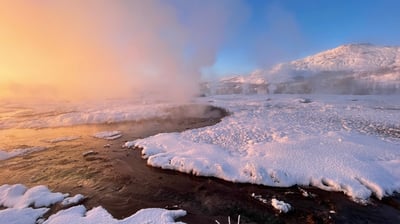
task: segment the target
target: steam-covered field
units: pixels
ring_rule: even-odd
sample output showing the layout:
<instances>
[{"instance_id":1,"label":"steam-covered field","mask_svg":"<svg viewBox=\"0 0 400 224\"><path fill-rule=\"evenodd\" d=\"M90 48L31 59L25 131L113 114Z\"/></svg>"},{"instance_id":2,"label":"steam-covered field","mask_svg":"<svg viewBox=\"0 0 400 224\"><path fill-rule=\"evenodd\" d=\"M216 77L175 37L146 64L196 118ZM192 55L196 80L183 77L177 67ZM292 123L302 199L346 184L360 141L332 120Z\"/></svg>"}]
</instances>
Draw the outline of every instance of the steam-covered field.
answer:
<instances>
[{"instance_id":1,"label":"steam-covered field","mask_svg":"<svg viewBox=\"0 0 400 224\"><path fill-rule=\"evenodd\" d=\"M12 135L3 135L11 130L67 126L92 123L109 123L125 121L135 121L158 119L170 119L174 116L201 117L210 119L221 116L220 112L214 111L200 105L208 104L226 109L230 114L215 125L173 133L162 133L142 139L127 142L120 147L130 148L134 146L141 149L143 158L147 160L148 165L200 176L211 176L232 182L249 183L276 187L311 186L325 190L342 192L356 202L367 203L371 197L381 199L400 191L400 99L396 96L299 95L245 95L223 95L197 98L190 107L166 103L139 103L125 100L111 101L101 104L96 103L67 105L63 104L35 105L21 107L15 104L3 103L1 113L1 144L0 159L4 160L42 150L46 150L41 141L30 140L27 147L17 148L11 143ZM0 212L0 221L24 214L34 221L48 210L34 211L27 206L17 207L7 202L19 198L25 198L22 186L1 186L0 191L0 205L4 207ZM94 220L117 222L101 208L87 212L83 206L61 211L58 217L68 216L68 220L89 220L98 213L101 217ZM163 210L155 210L146 214L164 217L169 222L173 222L175 216L183 216L184 212L173 214ZM111 129L107 132L92 133L92 136L113 140L121 137L121 132ZM55 136L46 140L47 144L74 141L81 136ZM45 222L52 223L62 218L52 217ZM137 215L120 222L132 223ZM38 197L33 190L27 197ZM143 220L154 220L146 216Z\"/></svg>"}]
</instances>

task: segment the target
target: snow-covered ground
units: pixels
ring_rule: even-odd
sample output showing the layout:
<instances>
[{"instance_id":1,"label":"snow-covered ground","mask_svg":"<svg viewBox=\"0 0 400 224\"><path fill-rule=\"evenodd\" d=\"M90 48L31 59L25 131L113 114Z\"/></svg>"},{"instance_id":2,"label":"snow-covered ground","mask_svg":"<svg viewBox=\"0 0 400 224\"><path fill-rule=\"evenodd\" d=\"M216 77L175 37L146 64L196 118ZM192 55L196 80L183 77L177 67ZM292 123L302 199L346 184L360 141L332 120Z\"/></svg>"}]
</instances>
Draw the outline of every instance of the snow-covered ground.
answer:
<instances>
[{"instance_id":1,"label":"snow-covered ground","mask_svg":"<svg viewBox=\"0 0 400 224\"><path fill-rule=\"evenodd\" d=\"M25 224L33 224L37 223L50 224L67 224L74 223L97 224L101 223L114 224L126 224L149 223L159 224L174 223L183 223L181 222L175 222L175 219L186 215L186 212L182 210L169 210L156 208L144 209L140 210L131 216L121 220L114 219L106 210L101 207L96 207L88 211L84 206L79 204L83 197L82 195L77 195L73 197L68 197L68 194L56 193L51 192L46 186L38 186L30 188L20 184L15 185L4 185L0 186L0 207L5 207L5 209L0 209L0 223ZM64 208L51 216L47 219L42 218L47 211L48 213L50 205L60 203ZM65 207L75 205L72 207Z\"/></svg>"},{"instance_id":2,"label":"snow-covered ground","mask_svg":"<svg viewBox=\"0 0 400 224\"><path fill-rule=\"evenodd\" d=\"M364 201L372 195L381 198L400 190L400 98L396 96L389 96L287 95L232 95L228 96L216 96L199 99L227 109L232 113L216 125L187 131L180 133L165 133L126 143L125 147L139 146L143 148L142 153L149 165L204 176L213 176L233 182L246 182L274 186L310 185L330 191L341 191L357 201Z\"/></svg>"},{"instance_id":3,"label":"snow-covered ground","mask_svg":"<svg viewBox=\"0 0 400 224\"><path fill-rule=\"evenodd\" d=\"M333 94L362 94L366 95L375 94L400 94L400 47L394 46L378 46L370 44L347 44L303 58L289 62L278 64L269 69L258 69L249 74L241 75L234 75L233 77L223 78L217 82L207 82L203 83L202 87L204 94L263 93L267 92L271 93L306 94L314 93Z\"/></svg>"},{"instance_id":4,"label":"snow-covered ground","mask_svg":"<svg viewBox=\"0 0 400 224\"><path fill-rule=\"evenodd\" d=\"M245 182L273 186L311 185L329 191L341 191L356 201L364 202L372 195L381 198L400 190L400 98L395 95L363 96L329 95L223 95L198 98L197 104L210 104L227 109L231 114L216 125L177 133L164 133L126 143L125 147L139 146L143 148L142 153L149 165L202 176L213 176L233 182ZM9 118L2 117L1 128L14 127L49 127L88 123L137 120L147 118L169 116L169 109L177 105L169 104L149 104L131 105L123 101L109 103L113 106L101 105L74 108L74 112L49 106L35 110L31 108L28 116L14 112L21 109L8 107ZM81 204L61 211L48 219L45 223L66 223L72 220L87 223L96 223L100 220L106 223L134 223L138 220L155 220L159 222L174 222L174 218L185 215L185 211L169 211L162 209L142 210L135 215L123 220L116 220L102 208L98 207L88 211ZM13 190L8 186L1 186L0 191L0 205L7 208L0 211L0 221L7 222L17 217L23 221L15 223L33 223L47 211L47 203L30 208L34 200L25 195L30 191L23 187L17 187ZM5 152L0 151L0 158L5 159L30 152L25 149ZM50 203L60 203L67 196L62 194L62 199ZM107 132L101 134L114 136L117 132ZM62 141L71 139L64 137L54 141ZM80 197L67 199L75 201ZM6 114L5 109L0 113Z\"/></svg>"}]
</instances>

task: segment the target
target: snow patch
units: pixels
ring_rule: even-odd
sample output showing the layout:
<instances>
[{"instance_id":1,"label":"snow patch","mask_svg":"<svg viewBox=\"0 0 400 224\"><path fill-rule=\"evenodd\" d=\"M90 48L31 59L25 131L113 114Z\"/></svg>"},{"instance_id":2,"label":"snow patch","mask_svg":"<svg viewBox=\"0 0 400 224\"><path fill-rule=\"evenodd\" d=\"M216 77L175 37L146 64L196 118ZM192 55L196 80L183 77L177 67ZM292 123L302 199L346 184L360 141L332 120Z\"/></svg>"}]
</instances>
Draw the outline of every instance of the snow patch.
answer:
<instances>
[{"instance_id":1,"label":"snow patch","mask_svg":"<svg viewBox=\"0 0 400 224\"><path fill-rule=\"evenodd\" d=\"M9 209L0 210L0 223L9 224L36 224L36 220L44 215L49 209L47 208L40 208L36 209L32 208L7 208Z\"/></svg>"},{"instance_id":2,"label":"snow patch","mask_svg":"<svg viewBox=\"0 0 400 224\"><path fill-rule=\"evenodd\" d=\"M143 209L131 216L122 220L118 220L113 218L104 208L100 207L96 207L88 211L86 209L83 205L79 205L59 212L49 217L49 219L43 223L46 224L65 224L76 223L95 224L99 223L116 224L125 224L148 223L157 223L162 224L183 223L181 222L175 222L175 219L186 215L186 212L182 210L170 210L153 208L151 209Z\"/></svg>"},{"instance_id":3,"label":"snow patch","mask_svg":"<svg viewBox=\"0 0 400 224\"><path fill-rule=\"evenodd\" d=\"M85 199L85 198L82 194L78 194L72 197L68 197L64 199L61 203L61 205L65 206L74 205L79 203Z\"/></svg>"},{"instance_id":4,"label":"snow patch","mask_svg":"<svg viewBox=\"0 0 400 224\"><path fill-rule=\"evenodd\" d=\"M73 223L96 224L100 223L115 224L157 223L162 224L182 224L182 222L175 222L176 219L186 215L186 211L182 210L169 210L158 208L152 208L140 210L131 216L121 220L114 219L103 207L96 207L88 211L83 205L79 205L62 210L50 216L47 220L44 218L38 219L50 210L48 206L61 202L61 205L66 206L80 203L85 197L79 194L72 197L67 197L69 194L53 193L45 186L39 186L28 188L21 184L14 185L4 185L0 186L0 207L6 207L0 210L0 223L27 224L34 224L39 222L46 224L68 224Z\"/></svg>"},{"instance_id":5,"label":"snow patch","mask_svg":"<svg viewBox=\"0 0 400 224\"><path fill-rule=\"evenodd\" d=\"M59 202L63 200L69 194L56 193L52 193L47 187L42 185L34 187L29 189L25 186L21 184L17 184L15 185L4 185L0 186L0 205L9 208L27 208L31 206L36 208L41 207L46 207Z\"/></svg>"},{"instance_id":6,"label":"snow patch","mask_svg":"<svg viewBox=\"0 0 400 224\"><path fill-rule=\"evenodd\" d=\"M277 210L281 213L285 213L289 212L292 208L292 206L288 203L283 202L285 201L280 201L276 199L272 199L271 201L271 205Z\"/></svg>"}]
</instances>

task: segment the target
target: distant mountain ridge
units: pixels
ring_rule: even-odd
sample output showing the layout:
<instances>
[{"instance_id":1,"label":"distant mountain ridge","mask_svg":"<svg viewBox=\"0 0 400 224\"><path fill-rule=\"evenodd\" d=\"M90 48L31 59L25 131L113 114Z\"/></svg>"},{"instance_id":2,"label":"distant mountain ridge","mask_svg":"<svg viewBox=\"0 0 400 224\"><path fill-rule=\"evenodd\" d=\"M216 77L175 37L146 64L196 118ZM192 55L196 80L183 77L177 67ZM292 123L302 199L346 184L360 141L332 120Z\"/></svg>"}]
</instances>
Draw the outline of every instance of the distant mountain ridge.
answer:
<instances>
[{"instance_id":1,"label":"distant mountain ridge","mask_svg":"<svg viewBox=\"0 0 400 224\"><path fill-rule=\"evenodd\" d=\"M382 47L369 44L348 44L310 56L303 59L293 61L288 63L288 65L297 70L327 71L338 71L342 70L361 71L371 71L385 67L400 66L400 47Z\"/></svg>"},{"instance_id":2,"label":"distant mountain ridge","mask_svg":"<svg viewBox=\"0 0 400 224\"><path fill-rule=\"evenodd\" d=\"M394 46L378 46L370 44L346 44L333 49L328 50L300 59L285 63L278 64L268 70L257 70L247 75L242 75L221 79L213 91L210 87L208 92L218 94L245 93L315 93L338 94L396 94L400 93L400 47Z\"/></svg>"}]
</instances>

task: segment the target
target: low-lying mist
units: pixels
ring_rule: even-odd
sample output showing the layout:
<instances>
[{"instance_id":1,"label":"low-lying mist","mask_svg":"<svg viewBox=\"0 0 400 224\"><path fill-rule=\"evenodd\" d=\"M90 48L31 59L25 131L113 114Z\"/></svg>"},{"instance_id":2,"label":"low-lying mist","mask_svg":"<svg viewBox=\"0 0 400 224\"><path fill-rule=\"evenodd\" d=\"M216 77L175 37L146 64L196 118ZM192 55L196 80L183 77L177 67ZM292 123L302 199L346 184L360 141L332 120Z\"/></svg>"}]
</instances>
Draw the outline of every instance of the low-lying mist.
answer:
<instances>
[{"instance_id":1,"label":"low-lying mist","mask_svg":"<svg viewBox=\"0 0 400 224\"><path fill-rule=\"evenodd\" d=\"M124 97L151 98L174 101L184 101L197 94L201 68L213 65L218 48L232 25L232 14L241 10L240 1L182 1L178 0L166 1L159 0L131 1L116 1L90 0L84 1L18 0L16 1L1 1L0 9L0 99L27 100L60 100L80 100Z\"/></svg>"}]
</instances>

